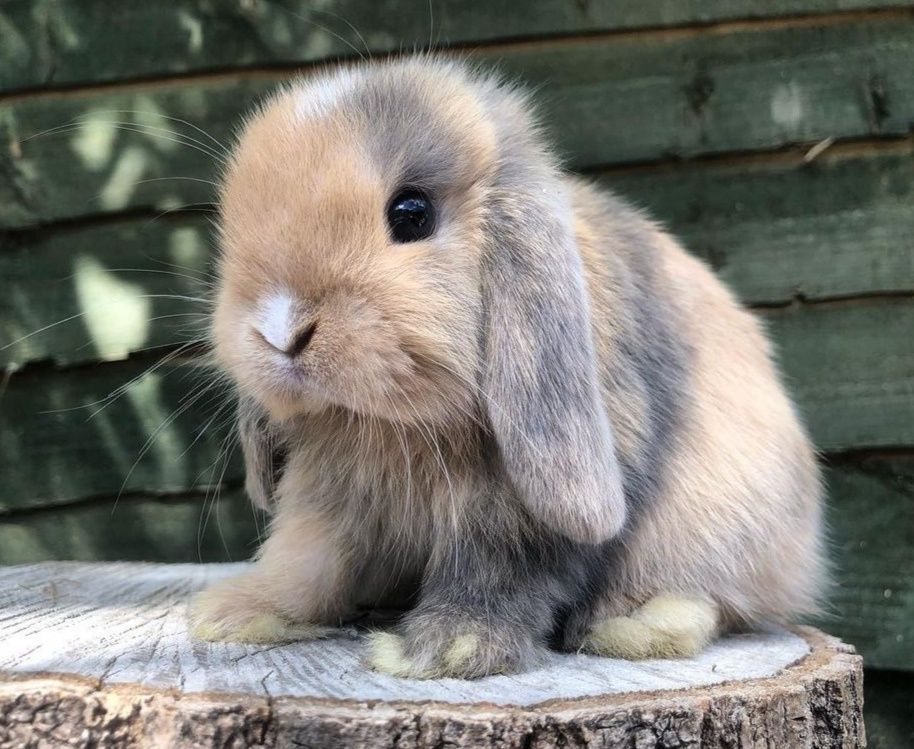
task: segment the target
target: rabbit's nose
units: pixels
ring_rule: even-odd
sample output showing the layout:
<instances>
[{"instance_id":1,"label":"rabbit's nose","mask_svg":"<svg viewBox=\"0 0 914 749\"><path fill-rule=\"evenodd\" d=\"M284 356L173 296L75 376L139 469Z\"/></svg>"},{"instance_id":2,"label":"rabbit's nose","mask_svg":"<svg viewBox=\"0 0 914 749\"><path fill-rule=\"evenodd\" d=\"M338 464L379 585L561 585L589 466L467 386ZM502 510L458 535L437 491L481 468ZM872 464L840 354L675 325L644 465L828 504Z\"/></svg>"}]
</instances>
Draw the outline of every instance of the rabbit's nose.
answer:
<instances>
[{"instance_id":1,"label":"rabbit's nose","mask_svg":"<svg viewBox=\"0 0 914 749\"><path fill-rule=\"evenodd\" d=\"M286 292L279 292L266 297L260 304L251 322L253 330L269 347L292 358L299 356L309 347L317 327L317 320L310 305Z\"/></svg>"},{"instance_id":2,"label":"rabbit's nose","mask_svg":"<svg viewBox=\"0 0 914 749\"><path fill-rule=\"evenodd\" d=\"M285 353L291 358L294 358L301 354L309 346L317 328L317 320L301 328L295 335L290 346L285 349Z\"/></svg>"},{"instance_id":3,"label":"rabbit's nose","mask_svg":"<svg viewBox=\"0 0 914 749\"><path fill-rule=\"evenodd\" d=\"M269 339L262 331L255 328L256 335L272 349L287 356L292 360L304 352L309 346L317 328L317 321L314 321L299 329L291 338L290 342L278 345L277 341Z\"/></svg>"}]
</instances>

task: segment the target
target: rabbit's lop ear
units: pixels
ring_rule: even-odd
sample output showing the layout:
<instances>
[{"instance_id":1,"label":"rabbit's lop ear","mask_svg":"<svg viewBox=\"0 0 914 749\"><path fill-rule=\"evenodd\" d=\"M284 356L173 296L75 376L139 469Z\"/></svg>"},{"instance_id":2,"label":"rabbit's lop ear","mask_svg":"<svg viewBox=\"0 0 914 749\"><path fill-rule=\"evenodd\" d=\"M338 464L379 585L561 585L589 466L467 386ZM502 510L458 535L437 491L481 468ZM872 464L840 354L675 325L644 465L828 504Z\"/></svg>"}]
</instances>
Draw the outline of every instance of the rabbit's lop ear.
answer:
<instances>
[{"instance_id":1,"label":"rabbit's lop ear","mask_svg":"<svg viewBox=\"0 0 914 749\"><path fill-rule=\"evenodd\" d=\"M245 464L245 488L252 503L263 510L272 512L275 487L282 468L283 450L277 433L271 425L265 412L252 399L243 397L238 401L237 426Z\"/></svg>"},{"instance_id":2,"label":"rabbit's lop ear","mask_svg":"<svg viewBox=\"0 0 914 749\"><path fill-rule=\"evenodd\" d=\"M581 260L572 228L570 201L555 169L543 167L526 174L513 173L514 186L499 189L487 209L491 211L483 281L487 319L483 371L483 396L503 468L519 497L533 516L550 528L578 542L599 543L619 533L626 519L626 505L612 430L599 393L588 297Z\"/></svg>"}]
</instances>

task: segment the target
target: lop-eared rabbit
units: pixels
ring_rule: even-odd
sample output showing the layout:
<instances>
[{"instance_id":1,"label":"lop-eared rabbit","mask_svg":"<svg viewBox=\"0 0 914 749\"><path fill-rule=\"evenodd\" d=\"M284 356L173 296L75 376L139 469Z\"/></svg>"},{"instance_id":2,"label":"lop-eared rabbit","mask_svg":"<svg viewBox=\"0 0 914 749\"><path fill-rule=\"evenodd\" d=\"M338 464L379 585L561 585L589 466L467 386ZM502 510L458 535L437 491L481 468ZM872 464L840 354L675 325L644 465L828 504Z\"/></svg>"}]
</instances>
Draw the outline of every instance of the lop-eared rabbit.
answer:
<instances>
[{"instance_id":1,"label":"lop-eared rabbit","mask_svg":"<svg viewBox=\"0 0 914 749\"><path fill-rule=\"evenodd\" d=\"M710 271L649 219L601 188L562 172L523 92L461 62L419 57L327 70L283 88L247 120L224 175L220 199L220 259L212 335L216 359L238 387L240 427L250 498L273 513L269 534L250 569L199 594L191 610L192 633L206 640L276 642L318 636L360 607L405 600L409 607L395 629L370 636L365 657L374 668L399 676L468 678L523 669L548 647L635 659L694 655L719 633L765 620L785 621L814 609L824 578L820 483L813 450L780 381L762 328Z\"/></svg>"}]
</instances>

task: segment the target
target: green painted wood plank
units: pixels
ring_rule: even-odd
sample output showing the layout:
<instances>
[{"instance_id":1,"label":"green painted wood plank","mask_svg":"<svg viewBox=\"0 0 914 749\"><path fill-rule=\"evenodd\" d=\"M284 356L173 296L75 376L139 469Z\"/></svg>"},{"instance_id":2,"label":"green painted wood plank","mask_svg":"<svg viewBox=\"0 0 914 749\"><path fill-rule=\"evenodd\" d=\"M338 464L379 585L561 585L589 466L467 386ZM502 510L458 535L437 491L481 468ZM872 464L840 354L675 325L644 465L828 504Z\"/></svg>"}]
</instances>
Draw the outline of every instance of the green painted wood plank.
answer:
<instances>
[{"instance_id":1,"label":"green painted wood plank","mask_svg":"<svg viewBox=\"0 0 914 749\"><path fill-rule=\"evenodd\" d=\"M747 304L783 302L794 297L816 300L855 295L914 291L914 150L909 144L893 153L863 153L825 155L809 165L793 160L753 163L686 165L603 176L602 182L647 210L681 238L690 250L707 260Z\"/></svg>"},{"instance_id":2,"label":"green painted wood plank","mask_svg":"<svg viewBox=\"0 0 914 749\"><path fill-rule=\"evenodd\" d=\"M750 164L685 163L674 167L608 174L602 181L664 221L695 252L713 264L721 276L748 303L786 302L796 295L813 299L914 290L914 160L911 145L885 153L836 154L806 166L781 158ZM0 238L0 341L13 341L60 320L81 315L0 351L0 367L45 359L66 363L116 358L142 348L186 340L205 326L202 302L167 298L165 294L203 297L211 243L207 216L196 213L158 219L134 218L96 225L31 231Z\"/></svg>"},{"instance_id":3,"label":"green painted wood plank","mask_svg":"<svg viewBox=\"0 0 914 749\"><path fill-rule=\"evenodd\" d=\"M83 227L68 227L0 237L0 366L16 366L26 362L49 359L59 364L124 358L128 353L154 349L159 346L204 338L207 323L208 265L211 259L210 226L198 213L153 220L137 218Z\"/></svg>"},{"instance_id":4,"label":"green painted wood plank","mask_svg":"<svg viewBox=\"0 0 914 749\"><path fill-rule=\"evenodd\" d=\"M10 377L0 396L0 510L65 502L93 496L117 496L121 491L177 492L241 480L237 451L226 461L222 448L234 443L227 438L232 412L225 388L216 384L210 372L192 364L165 365L143 376L150 362L129 361L119 365L62 371L50 368ZM125 392L103 408L106 397L123 387Z\"/></svg>"},{"instance_id":5,"label":"green painted wood plank","mask_svg":"<svg viewBox=\"0 0 914 749\"><path fill-rule=\"evenodd\" d=\"M252 555L265 522L264 517L256 516L246 497L238 491L209 496L202 494L179 499L165 499L153 497L129 497L115 503L113 499L16 516L0 516L0 564L17 564L51 559L90 561L147 560L163 562L201 562L244 561Z\"/></svg>"},{"instance_id":6,"label":"green painted wood plank","mask_svg":"<svg viewBox=\"0 0 914 749\"><path fill-rule=\"evenodd\" d=\"M610 3L580 3L563 0L539 0L532 8L524 8L515 0L437 0L432 4L369 0L333 0L319 4L295 0L280 2L232 0L171 0L168 4L120 3L115 11L109 3L98 0L13 0L0 8L0 92L54 85L67 85L230 68L308 63L337 56L353 57L366 46L374 53L427 46L432 39L439 46L505 39L620 30L840 11L911 7L914 3L908 1L864 0L698 0L620 0ZM94 54L102 43L106 54Z\"/></svg>"},{"instance_id":7,"label":"green painted wood plank","mask_svg":"<svg viewBox=\"0 0 914 749\"><path fill-rule=\"evenodd\" d=\"M829 500L828 517L835 582L826 614L817 623L828 631L855 645L863 655L866 666L914 670L914 454L870 458L862 461L835 461L826 472Z\"/></svg>"},{"instance_id":8,"label":"green painted wood plank","mask_svg":"<svg viewBox=\"0 0 914 749\"><path fill-rule=\"evenodd\" d=\"M628 36L555 41L482 49L474 58L502 68L508 76L537 87L544 119L572 168L771 148L823 139L898 135L907 133L914 118L914 15L814 26L803 24L770 29L742 28L726 34L696 33L659 35L650 42ZM9 144L0 154L0 226L14 227L92 213L117 211L138 206L164 206L210 200L213 194L207 184L190 180L146 181L166 177L212 178L216 171L213 157L172 142L164 131L175 127L203 143L207 137L168 118L175 117L194 123L225 143L239 117L283 75L258 75L142 86L94 93L30 97L13 101L0 111L0 139ZM37 135L75 121L82 123L73 131ZM127 132L110 123L120 118L131 124Z\"/></svg>"},{"instance_id":9,"label":"green painted wood plank","mask_svg":"<svg viewBox=\"0 0 914 749\"><path fill-rule=\"evenodd\" d=\"M92 410L79 407L99 401L143 371L147 363L130 362L65 370L45 369L10 376L0 406L0 509L65 502L89 496L107 496L126 491L174 492L219 482L222 461L218 458L228 425L229 409L217 416L217 407L227 401L219 388L209 391L154 436L144 453L147 438L212 379L207 372L186 365L166 366L131 385L126 393L91 419ZM901 298L860 302L806 306L769 312L766 317L779 350L784 371L820 450L914 445L914 304ZM228 463L223 479L238 482L241 473L237 454Z\"/></svg>"},{"instance_id":10,"label":"green painted wood plank","mask_svg":"<svg viewBox=\"0 0 914 749\"><path fill-rule=\"evenodd\" d=\"M776 148L792 142L908 133L914 109L914 16L897 19L818 26L803 25L772 30L747 29L726 34L673 35L648 44L642 39L624 38L608 43L598 38L558 44L525 45L487 54L509 75L542 86L540 98L546 123L573 168L733 151Z\"/></svg>"},{"instance_id":11,"label":"green painted wood plank","mask_svg":"<svg viewBox=\"0 0 914 749\"><path fill-rule=\"evenodd\" d=\"M768 323L789 388L798 402L818 447L824 451L869 446L901 446L914 444L914 334L914 300L907 298L888 299L819 304L766 311L762 318Z\"/></svg>"},{"instance_id":12,"label":"green painted wood plank","mask_svg":"<svg viewBox=\"0 0 914 749\"><path fill-rule=\"evenodd\" d=\"M914 702L914 674L896 671L866 669L864 679L865 702L864 713L868 749L897 749L914 746L914 711L910 710Z\"/></svg>"},{"instance_id":13,"label":"green painted wood plank","mask_svg":"<svg viewBox=\"0 0 914 749\"><path fill-rule=\"evenodd\" d=\"M0 141L11 144L0 153L0 227L24 226L53 220L153 206L160 211L213 199L210 181L217 177L220 147L193 128L202 127L223 143L229 143L233 128L256 101L274 87L276 76L221 80L206 83L157 85L124 91L25 99L0 108ZM184 125L173 118L193 123Z\"/></svg>"}]
</instances>

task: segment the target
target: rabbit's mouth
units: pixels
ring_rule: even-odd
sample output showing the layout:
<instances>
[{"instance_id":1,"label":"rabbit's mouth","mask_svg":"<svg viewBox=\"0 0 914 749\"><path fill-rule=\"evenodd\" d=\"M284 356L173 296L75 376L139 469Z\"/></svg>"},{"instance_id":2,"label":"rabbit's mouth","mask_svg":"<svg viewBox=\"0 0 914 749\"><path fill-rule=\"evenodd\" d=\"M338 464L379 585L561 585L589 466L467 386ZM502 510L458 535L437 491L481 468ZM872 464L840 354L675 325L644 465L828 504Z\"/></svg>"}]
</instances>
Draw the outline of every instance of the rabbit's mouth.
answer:
<instances>
[{"instance_id":1,"label":"rabbit's mouth","mask_svg":"<svg viewBox=\"0 0 914 749\"><path fill-rule=\"evenodd\" d=\"M478 409L472 394L464 384L433 364L407 356L408 366L397 366L399 357L391 357L391 362L380 371L368 371L360 367L348 368L346 372L328 376L318 374L301 362L278 354L269 367L262 368L255 380L248 379L241 388L261 402L274 418L283 420L302 415L313 415L332 410L350 412L356 416L412 426L440 426L462 421Z\"/></svg>"},{"instance_id":2,"label":"rabbit's mouth","mask_svg":"<svg viewBox=\"0 0 914 749\"><path fill-rule=\"evenodd\" d=\"M329 293L313 301L280 290L265 297L245 314L235 317L226 309L222 317L218 309L213 326L220 361L245 394L257 399L275 418L282 419L332 409L344 409L366 417L407 424L443 424L474 410L470 375L460 374L454 356L438 350L415 334L398 329L391 316L360 295L350 292Z\"/></svg>"}]
</instances>

